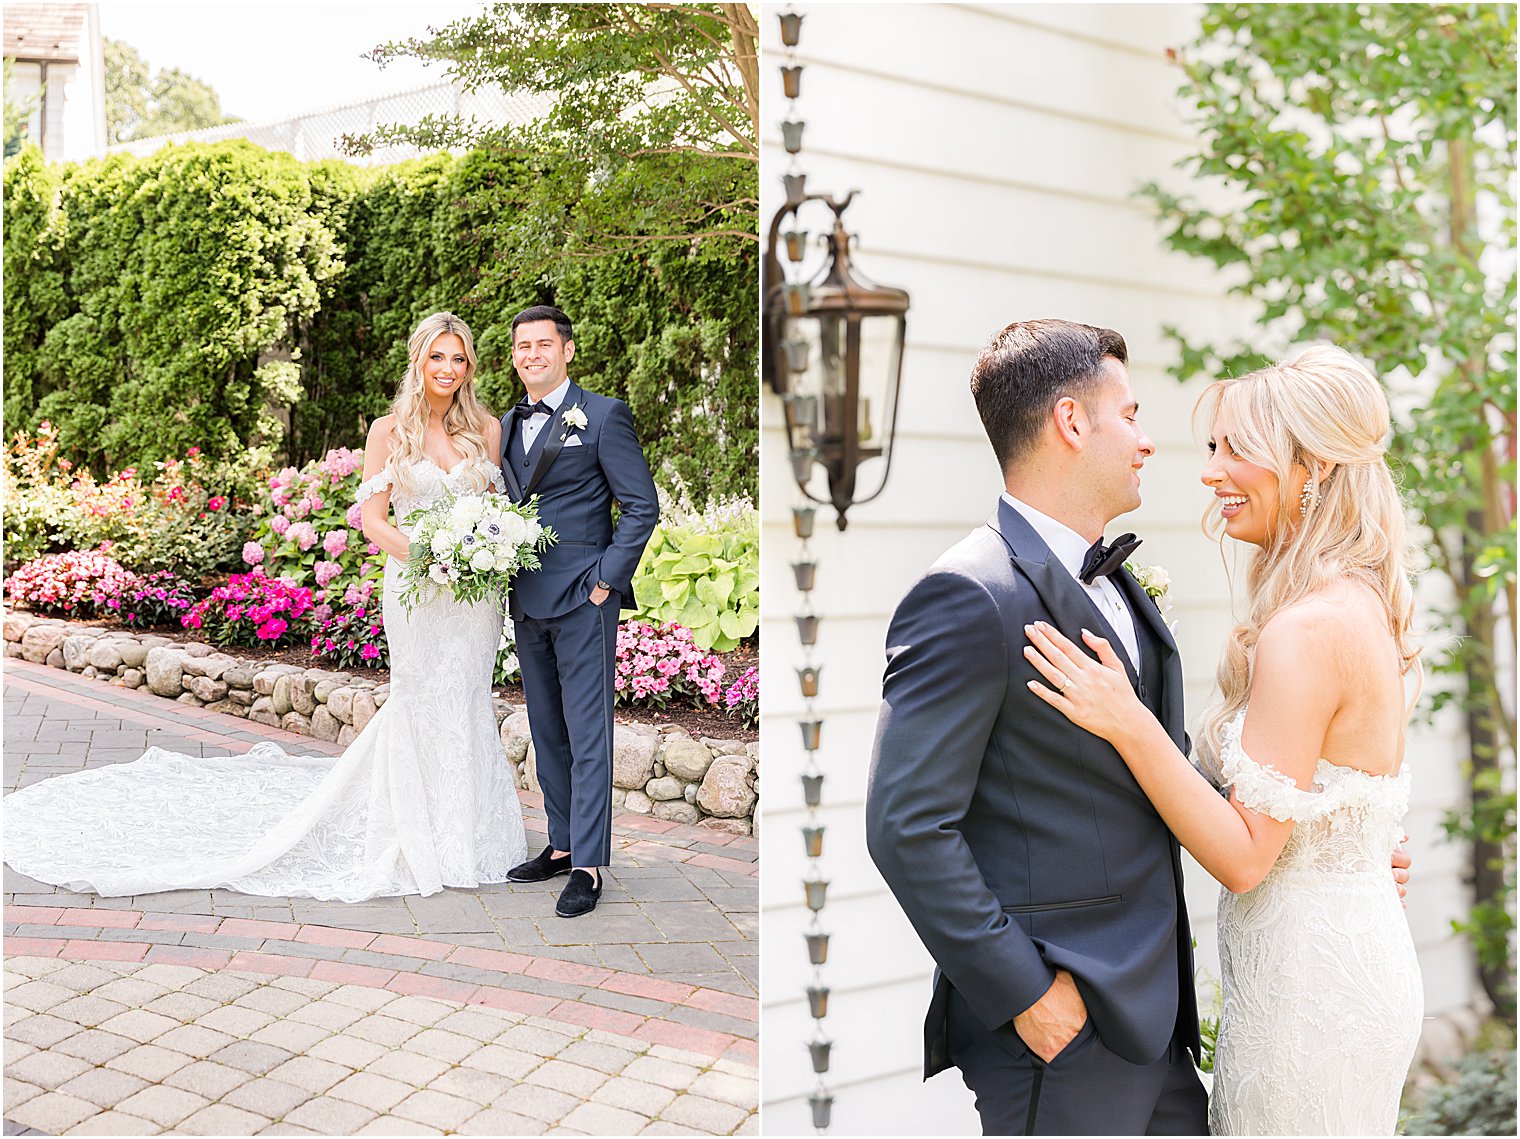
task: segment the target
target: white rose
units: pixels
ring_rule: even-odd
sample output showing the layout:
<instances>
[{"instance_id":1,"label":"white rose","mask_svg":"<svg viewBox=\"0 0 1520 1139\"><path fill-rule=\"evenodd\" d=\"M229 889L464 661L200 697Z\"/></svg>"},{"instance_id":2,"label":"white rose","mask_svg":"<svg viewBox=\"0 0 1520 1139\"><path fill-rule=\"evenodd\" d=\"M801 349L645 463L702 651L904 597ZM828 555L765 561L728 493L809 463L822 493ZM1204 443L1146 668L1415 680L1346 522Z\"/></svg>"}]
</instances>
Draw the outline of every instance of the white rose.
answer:
<instances>
[{"instance_id":1,"label":"white rose","mask_svg":"<svg viewBox=\"0 0 1520 1139\"><path fill-rule=\"evenodd\" d=\"M480 519L484 511L485 505L484 500L477 496L464 496L455 501L452 508L452 515L457 523L468 523L472 524Z\"/></svg>"},{"instance_id":2,"label":"white rose","mask_svg":"<svg viewBox=\"0 0 1520 1139\"><path fill-rule=\"evenodd\" d=\"M429 577L435 582L439 584L446 584L449 579L444 566L440 563L435 562L429 568Z\"/></svg>"},{"instance_id":3,"label":"white rose","mask_svg":"<svg viewBox=\"0 0 1520 1139\"><path fill-rule=\"evenodd\" d=\"M461 575L461 571L457 568L453 566L449 566L446 571L449 582L457 582Z\"/></svg>"},{"instance_id":4,"label":"white rose","mask_svg":"<svg viewBox=\"0 0 1520 1139\"><path fill-rule=\"evenodd\" d=\"M509 550L503 550L496 558L494 564L494 569L499 572L504 572L510 569L514 562L514 554Z\"/></svg>"},{"instance_id":5,"label":"white rose","mask_svg":"<svg viewBox=\"0 0 1520 1139\"><path fill-rule=\"evenodd\" d=\"M526 538L528 531L528 525L522 517L515 513L507 513L501 521L502 533L502 539L515 547L522 544Z\"/></svg>"},{"instance_id":6,"label":"white rose","mask_svg":"<svg viewBox=\"0 0 1520 1139\"><path fill-rule=\"evenodd\" d=\"M430 544L433 554L440 558L447 557L451 551L457 539L448 531L441 530L434 533Z\"/></svg>"},{"instance_id":7,"label":"white rose","mask_svg":"<svg viewBox=\"0 0 1520 1139\"><path fill-rule=\"evenodd\" d=\"M470 568L478 572L483 572L493 569L496 560L491 551L485 548L481 548L476 550L470 559Z\"/></svg>"},{"instance_id":8,"label":"white rose","mask_svg":"<svg viewBox=\"0 0 1520 1139\"><path fill-rule=\"evenodd\" d=\"M541 536L543 531L542 525L535 519L526 521L526 541L531 544L537 542Z\"/></svg>"}]
</instances>

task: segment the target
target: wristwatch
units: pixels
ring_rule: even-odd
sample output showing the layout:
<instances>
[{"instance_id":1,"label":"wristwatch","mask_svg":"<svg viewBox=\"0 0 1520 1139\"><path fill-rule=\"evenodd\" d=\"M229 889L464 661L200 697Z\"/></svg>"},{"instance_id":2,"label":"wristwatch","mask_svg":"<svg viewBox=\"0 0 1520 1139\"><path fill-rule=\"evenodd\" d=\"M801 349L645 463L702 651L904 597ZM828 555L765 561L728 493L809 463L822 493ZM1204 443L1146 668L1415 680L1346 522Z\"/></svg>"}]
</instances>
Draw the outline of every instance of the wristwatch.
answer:
<instances>
[{"instance_id":1,"label":"wristwatch","mask_svg":"<svg viewBox=\"0 0 1520 1139\"><path fill-rule=\"evenodd\" d=\"M597 580L594 587L603 589L609 592L613 592L613 587L608 583L601 580Z\"/></svg>"}]
</instances>

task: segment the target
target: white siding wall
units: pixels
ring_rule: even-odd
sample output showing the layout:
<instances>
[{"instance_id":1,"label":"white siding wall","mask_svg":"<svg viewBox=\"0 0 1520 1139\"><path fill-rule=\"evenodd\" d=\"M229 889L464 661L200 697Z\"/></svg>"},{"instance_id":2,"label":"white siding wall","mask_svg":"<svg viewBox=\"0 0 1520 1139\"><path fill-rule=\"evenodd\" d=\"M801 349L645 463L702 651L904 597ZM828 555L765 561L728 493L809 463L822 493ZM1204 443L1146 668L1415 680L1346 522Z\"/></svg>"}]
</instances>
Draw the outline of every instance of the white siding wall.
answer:
<instances>
[{"instance_id":1,"label":"white siding wall","mask_svg":"<svg viewBox=\"0 0 1520 1139\"><path fill-rule=\"evenodd\" d=\"M824 618L815 655L822 672L825 870L832 883L824 923L834 936L825 976L834 990L825 1029L836 1042L830 1083L837 1133L975 1133L971 1099L953 1072L920 1083L921 1028L931 963L865 854L862 811L888 618L905 589L942 551L991 513L1001 484L966 385L970 366L988 335L1012 319L1055 316L1114 327L1127 337L1142 421L1160 450L1146 467L1143 508L1110 529L1134 529L1147 541L1137 560L1170 570L1191 724L1204 704L1229 618L1228 590L1219 552L1198 530L1205 497L1188 417L1199 386L1181 387L1164 372L1172 358L1161 325L1218 337L1249 330L1249 311L1224 296L1229 280L1162 248L1156 225L1132 191L1148 179L1177 180L1171 166L1190 145L1163 50L1191 38L1198 10L1182 6L797 5L806 15L799 54L806 65L797 113L807 122L802 165L810 191L863 191L847 215L865 275L911 292L897 448L889 486L879 500L851 511L842 536L823 507L812 547L820 564L814 604ZM802 707L793 669L802 661L792 618L800 603L788 565L797 549L788 509L799 499L789 471L779 399L763 395L764 644L763 1033L765 1132L799 1134L810 1127L806 1097L815 1082L803 1043L813 1027L802 991L810 972L803 945L800 738L794 723ZM1410 820L1419 886L1410 905L1432 1012L1467 1002L1471 985L1466 953L1446 924L1462 910L1458 851L1437 842L1440 809L1459 793L1449 723L1412 741L1418 804ZM775 71L782 53L772 13L764 19L765 220L781 203L779 123L785 108ZM1203 966L1217 975L1213 881L1194 865L1189 871L1189 898Z\"/></svg>"}]
</instances>

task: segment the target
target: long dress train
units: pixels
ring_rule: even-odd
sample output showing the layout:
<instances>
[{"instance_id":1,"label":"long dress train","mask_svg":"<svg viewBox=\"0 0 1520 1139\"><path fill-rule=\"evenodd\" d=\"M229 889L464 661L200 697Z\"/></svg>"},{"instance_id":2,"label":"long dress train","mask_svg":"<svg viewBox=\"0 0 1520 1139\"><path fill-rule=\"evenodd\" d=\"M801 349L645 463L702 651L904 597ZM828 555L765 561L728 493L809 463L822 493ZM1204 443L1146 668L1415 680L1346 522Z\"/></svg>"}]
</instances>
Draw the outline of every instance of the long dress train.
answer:
<instances>
[{"instance_id":1,"label":"long dress train","mask_svg":"<svg viewBox=\"0 0 1520 1139\"><path fill-rule=\"evenodd\" d=\"M402 564L387 560L382 607L391 658L391 696L340 757L289 755L274 743L260 743L243 755L202 759L152 748L136 761L46 779L5 797L5 861L23 875L76 890L122 897L167 890L224 888L249 894L357 901L376 896L423 894L505 880L507 870L525 858L526 838L513 772L502 753L491 705L491 683L503 620L495 604L462 605L441 595L409 612L398 602ZM450 473L425 460L415 465L415 494L392 493L396 519L459 487L463 464ZM392 482L389 467L360 487L360 502ZM500 471L483 462L481 468L499 489Z\"/></svg>"}]
</instances>

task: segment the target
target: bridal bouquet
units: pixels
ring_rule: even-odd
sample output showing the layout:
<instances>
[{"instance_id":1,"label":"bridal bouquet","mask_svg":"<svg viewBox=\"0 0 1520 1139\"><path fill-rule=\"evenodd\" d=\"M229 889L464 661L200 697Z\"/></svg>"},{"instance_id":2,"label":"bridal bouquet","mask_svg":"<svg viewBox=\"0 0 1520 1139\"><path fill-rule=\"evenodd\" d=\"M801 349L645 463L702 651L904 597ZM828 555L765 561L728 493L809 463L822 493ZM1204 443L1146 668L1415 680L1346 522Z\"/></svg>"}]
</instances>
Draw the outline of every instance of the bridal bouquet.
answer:
<instances>
[{"instance_id":1,"label":"bridal bouquet","mask_svg":"<svg viewBox=\"0 0 1520 1139\"><path fill-rule=\"evenodd\" d=\"M556 540L554 532L537 522L537 496L523 504L514 503L500 494L454 496L448 494L431 506L412 511L403 521L411 530L410 554L404 568L401 601L410 610L429 598L432 586L447 587L456 601L469 604L503 595L513 574L522 569L539 569L539 554Z\"/></svg>"}]
</instances>

